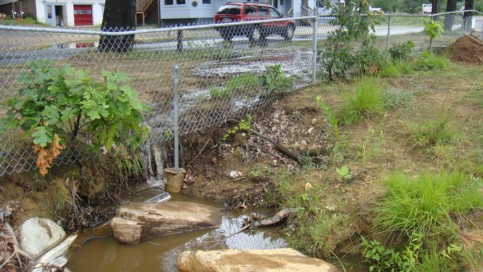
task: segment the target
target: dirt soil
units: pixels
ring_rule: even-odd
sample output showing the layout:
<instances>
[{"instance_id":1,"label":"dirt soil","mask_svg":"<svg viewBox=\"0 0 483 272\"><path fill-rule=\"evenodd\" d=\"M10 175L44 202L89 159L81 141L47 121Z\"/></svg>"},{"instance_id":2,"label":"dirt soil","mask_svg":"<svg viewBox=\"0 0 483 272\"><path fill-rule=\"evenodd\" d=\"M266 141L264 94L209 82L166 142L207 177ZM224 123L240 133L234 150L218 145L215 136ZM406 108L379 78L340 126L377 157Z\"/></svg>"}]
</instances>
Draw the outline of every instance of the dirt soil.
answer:
<instances>
[{"instance_id":1,"label":"dirt soil","mask_svg":"<svg viewBox=\"0 0 483 272\"><path fill-rule=\"evenodd\" d=\"M479 40L479 39L472 36L461 36L450 48L451 52L452 60L456 62L461 62L472 63L483 64L483 41Z\"/></svg>"}]
</instances>

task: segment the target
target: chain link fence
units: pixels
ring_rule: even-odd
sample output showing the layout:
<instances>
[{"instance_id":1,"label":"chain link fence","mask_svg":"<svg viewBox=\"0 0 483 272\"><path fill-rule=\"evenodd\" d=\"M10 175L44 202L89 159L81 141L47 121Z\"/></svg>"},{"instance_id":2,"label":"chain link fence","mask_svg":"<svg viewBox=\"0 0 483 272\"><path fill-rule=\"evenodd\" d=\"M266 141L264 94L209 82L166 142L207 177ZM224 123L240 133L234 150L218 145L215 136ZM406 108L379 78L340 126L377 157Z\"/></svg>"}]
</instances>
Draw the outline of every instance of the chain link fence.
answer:
<instances>
[{"instance_id":1,"label":"chain link fence","mask_svg":"<svg viewBox=\"0 0 483 272\"><path fill-rule=\"evenodd\" d=\"M6 101L17 94L18 90L25 85L18 78L18 74L27 71L27 62L48 58L53 66L68 64L77 69L84 69L100 79L102 70L125 72L130 78L130 85L138 91L140 99L149 105L153 110L144 117L150 132L148 144L157 143L173 136L174 127L173 78L178 78L177 93L180 135L185 135L203 128L218 126L230 119L239 119L247 114L268 107L283 94L318 82L317 52L323 41L337 27L330 24L332 16L304 16L260 21L236 22L163 28L149 28L127 31L120 29L107 32L84 29L25 27L0 25L0 109L0 118L6 115ZM411 23L406 16L378 16L381 24L376 27L376 34L380 48L388 47L401 41L412 40L416 45L416 50L426 49L430 39L424 35L422 20L428 16L411 17ZM35 169L35 158L31 146L22 141L22 131L12 131L1 136L0 153L0 176ZM474 29L455 19L454 29L435 41L435 45L447 46L464 33ZM84 158L88 153L67 150L54 161L56 165L71 163ZM178 66L178 73L174 74L174 67Z\"/></svg>"}]
</instances>

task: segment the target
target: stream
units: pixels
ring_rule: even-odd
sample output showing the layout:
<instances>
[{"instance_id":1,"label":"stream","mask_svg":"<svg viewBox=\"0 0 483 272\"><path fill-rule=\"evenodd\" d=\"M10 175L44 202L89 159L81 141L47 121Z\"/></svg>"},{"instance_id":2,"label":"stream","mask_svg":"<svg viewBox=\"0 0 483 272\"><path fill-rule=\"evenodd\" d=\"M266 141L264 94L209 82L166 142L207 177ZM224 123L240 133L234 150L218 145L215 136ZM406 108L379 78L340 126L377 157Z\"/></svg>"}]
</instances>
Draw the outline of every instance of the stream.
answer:
<instances>
[{"instance_id":1,"label":"stream","mask_svg":"<svg viewBox=\"0 0 483 272\"><path fill-rule=\"evenodd\" d=\"M222 223L218 228L194 231L170 236L149 239L137 245L127 245L119 243L112 235L109 225L105 226L80 234L76 241L77 244L82 244L79 249L70 252L67 266L72 272L88 271L92 272L99 271L107 272L130 271L159 271L166 272L177 271L176 267L178 255L183 251L194 250L239 249L269 249L287 247L287 244L280 234L281 226L257 229L253 231L248 231L237 233L240 229L244 218L252 212L271 216L277 211L259 210L246 212L232 211L223 213ZM200 203L222 208L220 205L204 200L189 198L179 194L171 194L172 200ZM157 190L149 190L128 199L133 202L141 202L159 193Z\"/></svg>"}]
</instances>

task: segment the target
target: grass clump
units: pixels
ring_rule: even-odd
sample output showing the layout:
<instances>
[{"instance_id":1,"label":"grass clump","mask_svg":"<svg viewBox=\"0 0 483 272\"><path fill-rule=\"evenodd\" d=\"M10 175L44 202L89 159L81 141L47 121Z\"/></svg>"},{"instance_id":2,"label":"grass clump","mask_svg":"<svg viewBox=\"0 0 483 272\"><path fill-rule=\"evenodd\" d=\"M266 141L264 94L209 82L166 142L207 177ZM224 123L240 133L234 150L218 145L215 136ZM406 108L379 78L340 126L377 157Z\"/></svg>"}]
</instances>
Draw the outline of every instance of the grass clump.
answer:
<instances>
[{"instance_id":1,"label":"grass clump","mask_svg":"<svg viewBox=\"0 0 483 272\"><path fill-rule=\"evenodd\" d=\"M379 82L374 79L365 79L355 86L355 91L346 96L344 105L339 113L339 119L345 124L350 124L358 122L371 115L380 115L384 113L384 104L382 87Z\"/></svg>"},{"instance_id":2,"label":"grass clump","mask_svg":"<svg viewBox=\"0 0 483 272\"><path fill-rule=\"evenodd\" d=\"M438 56L433 54L428 51L424 51L415 59L414 68L417 71L433 71L431 70L441 71L446 70L450 62L448 58L442 56Z\"/></svg>"},{"instance_id":3,"label":"grass clump","mask_svg":"<svg viewBox=\"0 0 483 272\"><path fill-rule=\"evenodd\" d=\"M377 215L375 219L375 227L378 231L394 233L400 232L409 237L414 233L423 233L427 236L441 232L450 232L456 227L450 216L453 213L459 216L463 216L473 209L483 209L483 195L481 191L481 184L473 183L468 176L460 173L449 173L433 174L427 173L415 178L396 174L389 177L385 182L388 192L380 204L376 211Z\"/></svg>"},{"instance_id":4,"label":"grass clump","mask_svg":"<svg viewBox=\"0 0 483 272\"><path fill-rule=\"evenodd\" d=\"M416 125L411 128L411 133L410 138L413 147L429 148L438 144L446 144L451 143L454 137L453 134L448 127L449 122L448 118L439 118L435 120L426 121L419 125Z\"/></svg>"},{"instance_id":5,"label":"grass clump","mask_svg":"<svg viewBox=\"0 0 483 272\"><path fill-rule=\"evenodd\" d=\"M238 93L242 92L249 89L255 89L260 87L260 79L258 75L250 73L246 73L231 78L226 81L223 87L211 87L209 91L212 97L230 97L234 96Z\"/></svg>"}]
</instances>

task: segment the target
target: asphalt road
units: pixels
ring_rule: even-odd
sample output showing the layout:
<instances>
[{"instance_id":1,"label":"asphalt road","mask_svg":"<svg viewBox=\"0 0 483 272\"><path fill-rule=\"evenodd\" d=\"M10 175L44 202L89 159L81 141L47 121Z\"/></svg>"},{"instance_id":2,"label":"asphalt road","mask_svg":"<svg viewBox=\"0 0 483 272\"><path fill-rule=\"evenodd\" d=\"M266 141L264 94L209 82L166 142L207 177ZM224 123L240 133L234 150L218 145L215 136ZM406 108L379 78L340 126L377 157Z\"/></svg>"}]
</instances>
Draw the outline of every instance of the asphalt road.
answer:
<instances>
[{"instance_id":1,"label":"asphalt road","mask_svg":"<svg viewBox=\"0 0 483 272\"><path fill-rule=\"evenodd\" d=\"M14 51L0 51L0 65L24 63L28 61L42 59L54 59L54 60L67 58L91 49L85 47L77 48L76 44L65 43L67 44L53 44L52 46L41 49L34 50ZM207 47L212 47L225 46L222 37L208 38L208 39L200 37L199 39L194 39L187 41L183 41L182 46L183 50ZM149 43L141 43L134 46L135 49L140 49L158 51L163 51L176 50L178 46L177 41L165 41L167 42ZM312 40L312 26L298 26L293 41L307 41ZM423 31L423 27L399 26L391 26L391 35L395 35L411 33L415 33ZM328 37L330 31L336 28L327 24L318 24L317 39L324 39ZM238 48L253 46L246 37L235 37L232 44ZM280 36L273 35L268 37L266 43L262 46L270 46L270 44L281 43L286 41ZM375 30L375 36L387 36L387 27L379 26Z\"/></svg>"}]
</instances>

